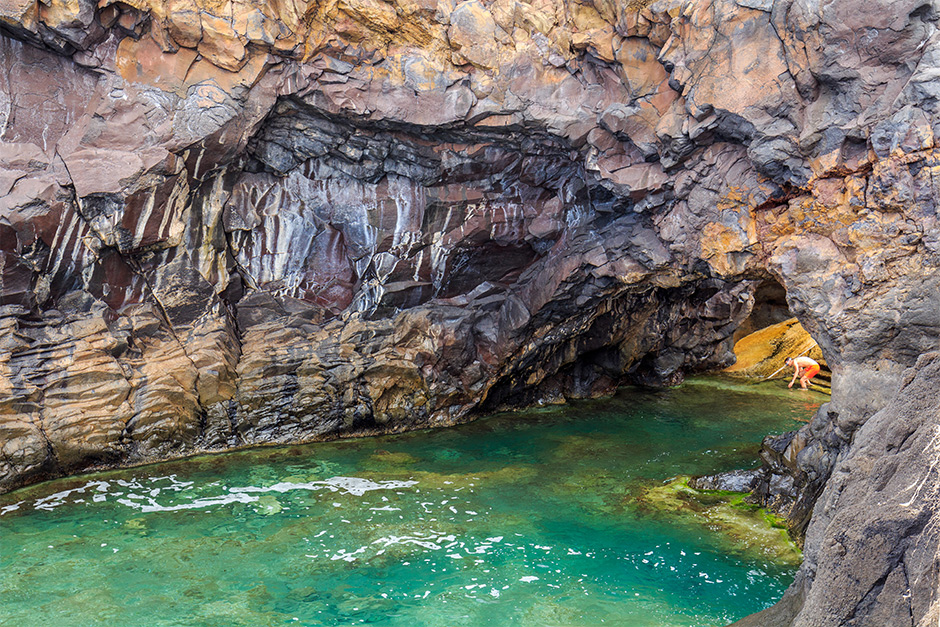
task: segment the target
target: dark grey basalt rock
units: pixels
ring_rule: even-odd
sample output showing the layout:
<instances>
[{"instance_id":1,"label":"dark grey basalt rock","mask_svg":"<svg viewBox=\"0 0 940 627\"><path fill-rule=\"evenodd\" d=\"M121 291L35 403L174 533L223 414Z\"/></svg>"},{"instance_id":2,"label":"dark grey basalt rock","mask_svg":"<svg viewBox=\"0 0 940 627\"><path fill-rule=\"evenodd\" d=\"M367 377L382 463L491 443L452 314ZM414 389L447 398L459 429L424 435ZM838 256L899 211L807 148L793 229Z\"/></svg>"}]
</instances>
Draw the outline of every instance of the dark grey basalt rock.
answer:
<instances>
[{"instance_id":1,"label":"dark grey basalt rock","mask_svg":"<svg viewBox=\"0 0 940 627\"><path fill-rule=\"evenodd\" d=\"M940 622L940 414L940 352L923 355L914 367L905 372L898 393L886 408L875 414L857 431L852 446L838 462L815 506L806 534L805 560L797 579L781 603L765 611L734 624L739 627L775 625L856 627L909 624L918 627L930 627Z\"/></svg>"},{"instance_id":2,"label":"dark grey basalt rock","mask_svg":"<svg viewBox=\"0 0 940 627\"><path fill-rule=\"evenodd\" d=\"M729 472L712 475L698 477L694 477L689 480L689 486L699 490L714 490L738 492L751 492L757 483L759 478L759 470L735 470Z\"/></svg>"}]
</instances>

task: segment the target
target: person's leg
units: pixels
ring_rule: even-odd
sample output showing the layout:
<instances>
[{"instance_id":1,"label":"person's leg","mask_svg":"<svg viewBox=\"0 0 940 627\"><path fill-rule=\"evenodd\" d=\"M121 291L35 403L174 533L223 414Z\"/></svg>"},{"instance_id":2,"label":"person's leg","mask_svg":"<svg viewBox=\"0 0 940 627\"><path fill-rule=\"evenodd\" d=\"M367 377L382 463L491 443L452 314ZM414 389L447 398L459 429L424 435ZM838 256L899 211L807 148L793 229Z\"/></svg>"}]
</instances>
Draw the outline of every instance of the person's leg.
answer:
<instances>
[{"instance_id":1,"label":"person's leg","mask_svg":"<svg viewBox=\"0 0 940 627\"><path fill-rule=\"evenodd\" d=\"M809 366L803 373L801 380L801 385L803 389L807 389L810 381L814 376L820 372L820 368L817 366Z\"/></svg>"},{"instance_id":2,"label":"person's leg","mask_svg":"<svg viewBox=\"0 0 940 627\"><path fill-rule=\"evenodd\" d=\"M807 386L813 377L820 372L820 368L817 366L810 366L807 370L804 375L806 380Z\"/></svg>"}]
</instances>

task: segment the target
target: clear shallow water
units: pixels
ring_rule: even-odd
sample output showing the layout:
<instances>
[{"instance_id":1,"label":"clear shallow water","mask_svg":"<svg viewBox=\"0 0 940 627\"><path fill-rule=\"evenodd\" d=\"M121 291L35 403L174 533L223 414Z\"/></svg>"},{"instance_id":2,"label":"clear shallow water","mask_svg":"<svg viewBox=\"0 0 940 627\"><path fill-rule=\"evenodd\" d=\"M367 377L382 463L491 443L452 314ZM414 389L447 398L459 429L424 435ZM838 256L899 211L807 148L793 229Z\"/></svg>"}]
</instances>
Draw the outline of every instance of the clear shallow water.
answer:
<instances>
[{"instance_id":1,"label":"clear shallow water","mask_svg":"<svg viewBox=\"0 0 940 627\"><path fill-rule=\"evenodd\" d=\"M664 392L626 389L613 399L493 417L460 427L388 437L244 451L51 482L0 497L0 625L437 625L626 625L631 626L722 625L774 603L792 580L794 567L737 550L724 536L638 508L633 498L640 488L682 473L700 474L757 464L757 444L764 435L800 426L793 418L808 418L824 397L781 389L779 382L756 388L704 378Z\"/></svg>"}]
</instances>

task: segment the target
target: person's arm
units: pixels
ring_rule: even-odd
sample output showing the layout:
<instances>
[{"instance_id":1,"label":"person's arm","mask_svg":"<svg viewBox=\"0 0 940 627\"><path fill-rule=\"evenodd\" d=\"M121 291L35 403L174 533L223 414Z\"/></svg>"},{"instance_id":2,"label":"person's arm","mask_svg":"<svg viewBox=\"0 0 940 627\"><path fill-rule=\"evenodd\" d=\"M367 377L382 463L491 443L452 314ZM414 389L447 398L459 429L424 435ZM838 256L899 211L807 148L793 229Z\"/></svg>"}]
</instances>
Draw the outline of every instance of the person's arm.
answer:
<instances>
[{"instance_id":1,"label":"person's arm","mask_svg":"<svg viewBox=\"0 0 940 627\"><path fill-rule=\"evenodd\" d=\"M788 388L792 388L793 384L797 381L800 373L800 366L794 361L793 366L794 364L794 375L791 381L788 385Z\"/></svg>"}]
</instances>

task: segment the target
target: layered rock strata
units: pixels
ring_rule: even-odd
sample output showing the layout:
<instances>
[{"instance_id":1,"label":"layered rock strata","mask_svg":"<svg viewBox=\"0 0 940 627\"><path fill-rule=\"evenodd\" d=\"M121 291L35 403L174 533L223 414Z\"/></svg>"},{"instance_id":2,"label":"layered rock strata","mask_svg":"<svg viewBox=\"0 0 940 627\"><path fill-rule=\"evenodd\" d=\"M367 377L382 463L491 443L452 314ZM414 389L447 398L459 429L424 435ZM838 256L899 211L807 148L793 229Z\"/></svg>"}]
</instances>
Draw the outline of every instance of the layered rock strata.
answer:
<instances>
[{"instance_id":1,"label":"layered rock strata","mask_svg":"<svg viewBox=\"0 0 940 627\"><path fill-rule=\"evenodd\" d=\"M785 366L786 358L804 356L819 361L824 365L822 352L816 343L794 317L763 328L745 336L736 342L734 348L736 363L722 372L734 377L760 381L775 378L792 379L793 367Z\"/></svg>"},{"instance_id":2,"label":"layered rock strata","mask_svg":"<svg viewBox=\"0 0 940 627\"><path fill-rule=\"evenodd\" d=\"M680 381L683 372L728 365L734 330L748 317L758 287L773 278L785 288L790 309L817 341L833 373L833 398L810 425L780 444L779 472L766 481L791 484L799 501L790 524L807 532L807 565L776 616L806 624L838 624L847 617L819 607L836 599L814 583L831 533L837 483L826 482L838 464L880 453L855 437L874 414L887 407L919 355L937 348L940 323L937 124L940 56L936 8L931 2L833 0L487 1L333 0L321 3L172 0L11 2L0 5L0 422L0 485L3 489L96 464L132 462L246 444L291 441L455 423L483 410L601 394L625 379L658 384ZM849 618L861 626L894 614L926 626L934 593L890 605L875 593ZM912 525L903 546L929 548L928 527ZM905 586L896 559L883 580ZM928 481L929 463L909 478Z\"/></svg>"}]
</instances>

